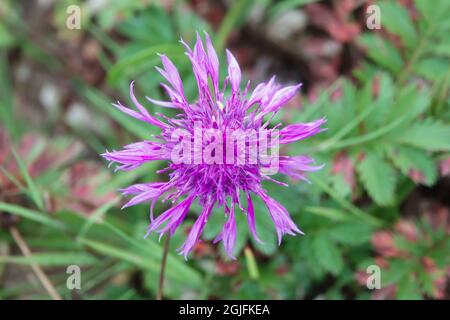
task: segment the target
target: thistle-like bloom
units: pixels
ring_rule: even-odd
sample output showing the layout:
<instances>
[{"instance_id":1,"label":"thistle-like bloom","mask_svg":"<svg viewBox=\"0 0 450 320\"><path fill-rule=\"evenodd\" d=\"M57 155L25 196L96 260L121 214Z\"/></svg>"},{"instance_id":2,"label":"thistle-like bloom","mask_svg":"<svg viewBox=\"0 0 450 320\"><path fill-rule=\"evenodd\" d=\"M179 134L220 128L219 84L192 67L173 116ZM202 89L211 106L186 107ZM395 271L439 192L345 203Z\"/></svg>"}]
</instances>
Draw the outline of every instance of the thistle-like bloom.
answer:
<instances>
[{"instance_id":1,"label":"thistle-like bloom","mask_svg":"<svg viewBox=\"0 0 450 320\"><path fill-rule=\"evenodd\" d=\"M302 155L292 157L273 155L267 158L259 157L254 162L208 162L195 154L202 153L220 140L228 140L224 132L254 130L257 149L262 145L260 130L268 131L268 147L274 147L274 141L280 144L287 144L305 139L322 131L323 119L308 123L292 124L278 130L279 125L269 128L272 118L296 93L300 85L281 87L275 83L275 77L266 83L261 83L248 95L249 85L241 92L241 70L234 56L227 49L228 73L220 90L219 77L219 61L208 34L205 34L206 51L199 34L193 50L181 40L186 49L186 54L191 61L198 88L198 99L192 103L187 100L179 73L173 63L164 55L160 55L163 68L156 68L169 84L161 83L169 97L170 101L159 101L146 97L151 103L162 107L179 109L180 113L172 119L160 113L153 117L137 100L133 91L133 81L130 86L130 96L137 110L129 108L118 102L115 106L126 114L160 128L162 132L151 141L142 141L125 146L123 150L103 153L103 157L109 161L117 163L119 170L132 170L149 161L166 160L169 166L157 173L168 173L170 181L136 184L122 190L122 194L134 196L124 207L132 206L144 202L150 202L150 223L147 234L155 232L172 236L185 218L193 202L198 201L202 209L179 251L186 258L199 238L214 208L223 208L226 221L216 241L222 240L226 252L232 259L236 236L235 214L246 214L250 232L257 241L256 219L252 197L259 197L263 200L274 223L280 244L283 234L302 234L282 205L270 197L262 187L261 182L267 180L286 185L269 177L266 169L276 162L278 172L296 179L305 179L305 172L318 170L322 166L314 166L312 158ZM188 151L184 150L183 156L193 161L175 161L173 155L178 154L180 141L191 142L199 122L202 131L215 130L220 134L207 134ZM158 199L172 202L172 207L155 218L153 208ZM242 146L233 145L233 161ZM225 159L227 150L214 159ZM223 152L222 145L212 153ZM249 145L249 140L245 140L244 148ZM246 160L250 152L244 151ZM241 212L235 212L236 205Z\"/></svg>"}]
</instances>

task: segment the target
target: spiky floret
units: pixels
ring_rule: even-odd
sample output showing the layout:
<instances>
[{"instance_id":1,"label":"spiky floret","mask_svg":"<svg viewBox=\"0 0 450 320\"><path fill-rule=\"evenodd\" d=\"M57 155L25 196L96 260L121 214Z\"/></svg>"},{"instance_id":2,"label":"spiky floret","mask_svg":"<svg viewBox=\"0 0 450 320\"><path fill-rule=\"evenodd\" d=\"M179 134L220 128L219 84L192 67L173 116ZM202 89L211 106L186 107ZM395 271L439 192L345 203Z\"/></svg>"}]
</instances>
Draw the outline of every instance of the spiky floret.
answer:
<instances>
[{"instance_id":1,"label":"spiky floret","mask_svg":"<svg viewBox=\"0 0 450 320\"><path fill-rule=\"evenodd\" d=\"M219 158L224 158L223 162L206 163L202 157L198 157L196 151L201 150L200 154L217 142L217 135L208 134L208 130L213 129L226 141L228 132L251 130L258 132L263 129L267 131L269 136L281 144L292 143L309 137L322 131L321 125L325 123L324 118L313 122L293 124L278 130L279 125L269 129L269 122L273 117L297 92L301 84L281 87L276 83L274 77L267 82L259 84L249 95L249 82L241 92L241 70L234 56L227 49L228 72L221 89L219 82L219 61L208 34L205 34L206 49L199 34L193 50L181 40L186 49L186 54L192 63L193 71L198 87L198 99L194 102L188 102L178 70L165 55L160 55L163 68L156 68L169 84L161 83L169 97L170 101L159 101L146 97L150 102L158 106L179 109L181 113L172 119L160 114L159 117L152 116L137 100L133 91L134 82L130 86L130 97L137 110L130 109L119 102L113 105L125 113L161 129L161 133L152 141L144 141L127 145L121 151L106 152L102 156L109 161L117 163L119 170L132 170L149 161L165 160L169 165L158 173L168 173L170 181L136 184L122 190L123 194L133 196L124 207L130 206L145 202L150 202L151 220L147 234L154 232L173 235L186 216L192 203L197 200L203 209L193 225L184 243L178 250L186 257L197 242L214 207L223 207L227 219L216 241L222 241L227 254L232 258L236 235L235 205L246 215L251 235L260 242L257 234L252 196L260 197L266 205L276 228L279 244L284 234L296 235L302 233L291 219L286 209L279 203L270 197L262 187L261 182L266 179L283 184L270 178L266 171L273 163L258 159L251 163L227 163L225 151ZM304 172L318 170L322 166L314 166L311 158L303 155L291 157L274 155L280 172L297 179L305 179ZM200 144L194 144L192 162L183 162L173 161L173 155L183 136L178 134L174 140L174 132L180 130L191 137L195 135L199 125L204 134ZM155 218L152 210L157 200L172 201L174 206ZM256 135L256 145L260 148L260 136ZM241 198L246 199L247 204L244 209ZM248 152L244 150L245 156L249 156Z\"/></svg>"}]
</instances>

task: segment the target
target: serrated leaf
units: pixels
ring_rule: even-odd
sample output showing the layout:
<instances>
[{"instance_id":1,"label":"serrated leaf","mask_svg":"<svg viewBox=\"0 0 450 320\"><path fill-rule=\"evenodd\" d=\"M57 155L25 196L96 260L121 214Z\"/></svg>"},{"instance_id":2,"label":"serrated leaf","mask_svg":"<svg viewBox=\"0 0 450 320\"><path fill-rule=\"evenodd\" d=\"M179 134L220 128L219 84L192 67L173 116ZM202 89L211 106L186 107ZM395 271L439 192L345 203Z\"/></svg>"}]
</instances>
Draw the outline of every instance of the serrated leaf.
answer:
<instances>
[{"instance_id":1,"label":"serrated leaf","mask_svg":"<svg viewBox=\"0 0 450 320\"><path fill-rule=\"evenodd\" d=\"M415 7L417 8L420 14L428 23L432 22L436 22L442 19L447 20L448 14L450 14L449 9L450 11L450 3L446 0L437 0L433 1L427 0L414 0Z\"/></svg>"},{"instance_id":2,"label":"serrated leaf","mask_svg":"<svg viewBox=\"0 0 450 320\"><path fill-rule=\"evenodd\" d=\"M429 47L428 50L431 53L439 56L448 57L446 58L450 57L450 42L442 42L435 45Z\"/></svg>"},{"instance_id":3,"label":"serrated leaf","mask_svg":"<svg viewBox=\"0 0 450 320\"><path fill-rule=\"evenodd\" d=\"M343 266L343 261L341 253L339 249L333 241L328 237L321 234L314 237L312 246L313 246L314 253L320 265L326 270L335 275L339 274L342 270Z\"/></svg>"},{"instance_id":4,"label":"serrated leaf","mask_svg":"<svg viewBox=\"0 0 450 320\"><path fill-rule=\"evenodd\" d=\"M397 119L403 116L407 116L407 119L410 120L415 119L417 116L426 111L430 103L430 95L429 91L425 89L419 90L416 85L412 84L408 86L403 88L402 88L395 98L395 100L392 108L388 115L388 121Z\"/></svg>"},{"instance_id":5,"label":"serrated leaf","mask_svg":"<svg viewBox=\"0 0 450 320\"><path fill-rule=\"evenodd\" d=\"M373 153L368 153L363 160L357 167L361 179L364 186L374 201L380 205L388 205L392 203L394 199L394 194L396 183L396 173L392 166L385 161L379 156Z\"/></svg>"},{"instance_id":6,"label":"serrated leaf","mask_svg":"<svg viewBox=\"0 0 450 320\"><path fill-rule=\"evenodd\" d=\"M360 41L363 46L367 48L367 55L374 61L378 64L384 67L393 73L397 73L401 71L403 67L403 61L400 54L394 46L388 41L380 37L373 34L365 33L360 37Z\"/></svg>"},{"instance_id":7,"label":"serrated leaf","mask_svg":"<svg viewBox=\"0 0 450 320\"><path fill-rule=\"evenodd\" d=\"M382 23L385 28L392 33L398 35L406 46L410 48L415 47L417 40L417 34L413 24L406 8L398 3L393 1L382 1L384 2L379 2L380 10L382 13Z\"/></svg>"},{"instance_id":8,"label":"serrated leaf","mask_svg":"<svg viewBox=\"0 0 450 320\"><path fill-rule=\"evenodd\" d=\"M402 300L419 300L423 299L422 295L420 293L420 288L418 282L414 279L412 279L411 275L407 274L409 275L404 276L398 284L397 286L396 295L397 299Z\"/></svg>"},{"instance_id":9,"label":"serrated leaf","mask_svg":"<svg viewBox=\"0 0 450 320\"><path fill-rule=\"evenodd\" d=\"M354 246L363 244L368 243L371 238L372 234L372 229L369 224L359 223L342 223L344 224L339 224L333 227L328 231L329 235L332 239L341 243Z\"/></svg>"},{"instance_id":10,"label":"serrated leaf","mask_svg":"<svg viewBox=\"0 0 450 320\"><path fill-rule=\"evenodd\" d=\"M345 198L351 195L352 192L351 187L347 182L342 174L337 174L330 176L330 180L331 184L336 192L342 197Z\"/></svg>"},{"instance_id":11,"label":"serrated leaf","mask_svg":"<svg viewBox=\"0 0 450 320\"><path fill-rule=\"evenodd\" d=\"M414 65L414 69L417 74L428 80L433 81L443 76L449 72L449 63L448 59L444 58L432 57L434 58L430 58L424 59L418 62Z\"/></svg>"},{"instance_id":12,"label":"serrated leaf","mask_svg":"<svg viewBox=\"0 0 450 320\"><path fill-rule=\"evenodd\" d=\"M393 103L395 88L392 78L388 73L383 73L378 76L378 86L379 84L378 92L378 96L376 100L376 112L372 113L370 117L369 116L365 122L368 127L377 128L384 123L388 114L392 111L393 107Z\"/></svg>"},{"instance_id":13,"label":"serrated leaf","mask_svg":"<svg viewBox=\"0 0 450 320\"><path fill-rule=\"evenodd\" d=\"M433 119L428 119L416 123L409 128L407 128L398 135L395 140L400 143L413 146L430 151L450 151L450 125L444 123Z\"/></svg>"},{"instance_id":14,"label":"serrated leaf","mask_svg":"<svg viewBox=\"0 0 450 320\"><path fill-rule=\"evenodd\" d=\"M435 161L424 151L415 148L403 146L398 146L389 150L388 154L395 166L399 168L404 175L409 176L412 170L417 170L423 175L425 179L424 184L430 186L436 181L437 177L437 167Z\"/></svg>"}]
</instances>

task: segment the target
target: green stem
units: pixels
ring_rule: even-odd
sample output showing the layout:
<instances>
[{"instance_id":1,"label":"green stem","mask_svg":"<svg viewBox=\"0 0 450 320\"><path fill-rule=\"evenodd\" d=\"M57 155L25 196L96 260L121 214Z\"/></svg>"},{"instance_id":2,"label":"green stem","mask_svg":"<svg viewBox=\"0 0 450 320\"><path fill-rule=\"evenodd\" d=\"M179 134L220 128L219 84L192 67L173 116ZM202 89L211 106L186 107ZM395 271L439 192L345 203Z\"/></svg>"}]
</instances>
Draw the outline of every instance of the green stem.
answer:
<instances>
[{"instance_id":1,"label":"green stem","mask_svg":"<svg viewBox=\"0 0 450 320\"><path fill-rule=\"evenodd\" d=\"M407 63L406 67L402 71L397 79L397 84L400 84L406 80L406 79L409 75L413 67L426 49L428 44L428 37L433 33L434 29L434 24L430 24L429 28L427 30L420 39L418 44L411 58Z\"/></svg>"},{"instance_id":2,"label":"green stem","mask_svg":"<svg viewBox=\"0 0 450 320\"><path fill-rule=\"evenodd\" d=\"M163 254L161 262L161 266L160 273L158 290L157 295L157 300L162 300L163 298L163 293L164 277L168 252L169 250L170 237L167 233L164 244Z\"/></svg>"},{"instance_id":3,"label":"green stem","mask_svg":"<svg viewBox=\"0 0 450 320\"><path fill-rule=\"evenodd\" d=\"M381 220L363 211L354 205L338 195L334 190L321 180L311 175L309 178L314 185L316 185L320 188L344 208L346 209L355 216L375 226L379 226L383 223Z\"/></svg>"},{"instance_id":4,"label":"green stem","mask_svg":"<svg viewBox=\"0 0 450 320\"><path fill-rule=\"evenodd\" d=\"M326 147L322 147L319 151L326 151L336 149L340 149L346 147L353 146L359 144L366 143L370 141L374 140L385 134L386 134L395 128L403 123L409 115L407 115L404 117L398 118L387 125L379 129L364 135L352 138L347 139L339 142L334 143L333 145L327 145Z\"/></svg>"}]
</instances>

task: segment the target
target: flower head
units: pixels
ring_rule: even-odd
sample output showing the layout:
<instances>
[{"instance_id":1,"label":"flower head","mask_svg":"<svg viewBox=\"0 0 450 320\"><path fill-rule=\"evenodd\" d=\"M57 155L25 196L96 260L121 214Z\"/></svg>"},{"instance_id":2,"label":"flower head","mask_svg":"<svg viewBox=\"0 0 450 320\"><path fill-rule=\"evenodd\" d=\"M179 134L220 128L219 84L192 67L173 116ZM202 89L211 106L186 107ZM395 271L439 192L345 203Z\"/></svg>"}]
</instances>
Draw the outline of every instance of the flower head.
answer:
<instances>
[{"instance_id":1,"label":"flower head","mask_svg":"<svg viewBox=\"0 0 450 320\"><path fill-rule=\"evenodd\" d=\"M130 86L130 96L137 110L129 108L118 102L115 106L126 114L160 128L162 132L152 141L142 141L125 146L123 150L103 153L103 157L109 161L117 163L120 170L132 170L149 161L166 160L169 166L159 172L169 173L169 181L133 185L122 190L123 195L133 195L125 207L150 201L151 220L147 234L154 232L172 235L184 220L193 202L197 200L203 209L190 230L184 243L179 250L186 258L199 238L215 206L223 209L226 221L216 241L222 241L227 254L232 258L236 235L235 214L246 214L251 235L258 240L255 213L251 197L260 197L264 202L274 223L280 244L283 234L295 235L301 232L282 205L268 195L261 185L263 179L286 185L269 177L273 173L279 172L297 179L305 179L305 172L318 170L322 166L314 166L312 158L302 155L291 157L278 155L278 145L299 141L322 131L323 119L308 123L301 123L289 125L279 130L280 125L270 126L273 116L296 94L301 84L283 87L276 84L274 77L266 83L261 83L248 95L249 85L241 92L241 70L232 53L227 50L228 72L221 87L219 79L219 60L209 37L206 33L205 47L199 35L193 49L181 40L186 49L186 54L191 62L198 89L198 99L192 103L187 100L178 70L165 55L160 55L163 67L156 70L169 82L161 84L169 96L169 101L162 101L146 98L152 103L162 107L178 109L180 113L172 119L161 114L157 117L151 115L137 100L133 91L133 81ZM155 218L153 208L158 199L173 202L172 207ZM236 205L241 212L235 212Z\"/></svg>"}]
</instances>

